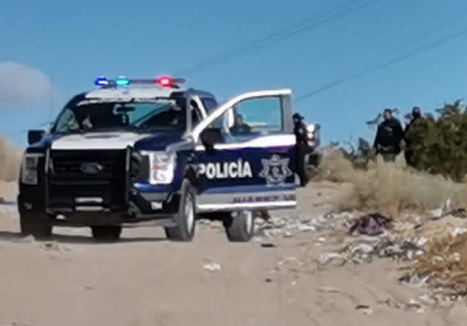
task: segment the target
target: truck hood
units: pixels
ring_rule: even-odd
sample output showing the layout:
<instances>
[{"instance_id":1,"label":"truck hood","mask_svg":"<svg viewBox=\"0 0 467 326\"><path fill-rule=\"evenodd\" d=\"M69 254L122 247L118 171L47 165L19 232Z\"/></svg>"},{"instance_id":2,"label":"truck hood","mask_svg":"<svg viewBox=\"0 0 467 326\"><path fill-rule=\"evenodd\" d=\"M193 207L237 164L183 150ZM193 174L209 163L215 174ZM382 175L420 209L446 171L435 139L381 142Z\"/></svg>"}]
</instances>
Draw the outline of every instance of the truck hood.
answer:
<instances>
[{"instance_id":1,"label":"truck hood","mask_svg":"<svg viewBox=\"0 0 467 326\"><path fill-rule=\"evenodd\" d=\"M182 133L176 132L164 132L152 134L141 134L129 132L105 132L101 133L89 133L81 134L59 135L47 135L41 142L43 147L49 147L53 150L78 150L109 149L124 149L129 146L144 150L163 150L168 146L177 142L181 141Z\"/></svg>"}]
</instances>

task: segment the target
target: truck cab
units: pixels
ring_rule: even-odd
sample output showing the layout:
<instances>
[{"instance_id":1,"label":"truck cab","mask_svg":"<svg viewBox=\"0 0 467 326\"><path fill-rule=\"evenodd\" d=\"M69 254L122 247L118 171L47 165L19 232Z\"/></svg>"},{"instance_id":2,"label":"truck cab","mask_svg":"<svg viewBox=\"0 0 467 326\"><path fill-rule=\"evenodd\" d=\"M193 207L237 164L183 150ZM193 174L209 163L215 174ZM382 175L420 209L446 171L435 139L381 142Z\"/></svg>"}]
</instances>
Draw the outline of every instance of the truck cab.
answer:
<instances>
[{"instance_id":1,"label":"truck cab","mask_svg":"<svg viewBox=\"0 0 467 326\"><path fill-rule=\"evenodd\" d=\"M197 220L206 217L223 221L229 241L249 241L254 233L254 218L266 210L296 208L293 150L295 142L291 117L291 89L254 91L240 94L220 104L212 93L191 88L182 88L183 79L163 76L153 79L99 78L95 81L96 89L76 95L63 107L49 132L32 130L28 133L29 145L23 156L19 184L18 207L22 233L42 237L51 237L53 226L90 227L96 240L118 240L124 227L150 224L164 227L168 240L191 241L195 234Z\"/></svg>"}]
</instances>

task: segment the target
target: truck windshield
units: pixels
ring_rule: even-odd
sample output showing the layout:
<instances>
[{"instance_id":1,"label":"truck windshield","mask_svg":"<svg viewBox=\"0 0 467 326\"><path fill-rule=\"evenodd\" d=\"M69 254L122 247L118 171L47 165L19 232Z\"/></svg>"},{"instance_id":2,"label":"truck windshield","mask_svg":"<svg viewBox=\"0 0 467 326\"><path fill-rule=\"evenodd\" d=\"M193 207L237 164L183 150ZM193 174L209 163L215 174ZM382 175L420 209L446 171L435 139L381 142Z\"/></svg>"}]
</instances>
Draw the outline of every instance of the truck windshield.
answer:
<instances>
[{"instance_id":1,"label":"truck windshield","mask_svg":"<svg viewBox=\"0 0 467 326\"><path fill-rule=\"evenodd\" d=\"M158 101L133 103L123 102L95 102L87 100L70 107L65 108L60 114L51 132L65 133L78 132L119 131L146 132L156 130L178 131L182 132L186 130L186 106L183 101L177 101L170 99L156 100Z\"/></svg>"}]
</instances>

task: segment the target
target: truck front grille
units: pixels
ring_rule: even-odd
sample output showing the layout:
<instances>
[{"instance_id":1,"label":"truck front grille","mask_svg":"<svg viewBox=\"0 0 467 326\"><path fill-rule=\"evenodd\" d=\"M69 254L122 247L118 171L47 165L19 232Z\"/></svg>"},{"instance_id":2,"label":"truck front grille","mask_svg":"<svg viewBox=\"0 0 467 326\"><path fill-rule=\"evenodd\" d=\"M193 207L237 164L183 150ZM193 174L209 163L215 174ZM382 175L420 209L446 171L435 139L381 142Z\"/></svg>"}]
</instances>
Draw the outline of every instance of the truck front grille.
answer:
<instances>
[{"instance_id":1,"label":"truck front grille","mask_svg":"<svg viewBox=\"0 0 467 326\"><path fill-rule=\"evenodd\" d=\"M54 208L72 208L77 205L81 206L85 205L93 206L98 205L111 210L120 210L125 208L126 202L126 192L127 176L126 174L127 150L82 150L76 151L60 150L50 151L50 160L48 178L48 206Z\"/></svg>"}]
</instances>

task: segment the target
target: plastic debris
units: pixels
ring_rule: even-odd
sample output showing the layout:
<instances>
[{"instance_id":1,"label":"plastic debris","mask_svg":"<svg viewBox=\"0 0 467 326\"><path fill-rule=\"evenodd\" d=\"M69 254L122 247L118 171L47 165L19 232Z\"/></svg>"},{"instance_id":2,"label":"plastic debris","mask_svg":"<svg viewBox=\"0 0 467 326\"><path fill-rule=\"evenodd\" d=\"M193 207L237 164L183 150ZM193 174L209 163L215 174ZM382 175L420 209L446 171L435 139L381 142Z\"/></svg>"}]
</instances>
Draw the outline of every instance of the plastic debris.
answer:
<instances>
[{"instance_id":1,"label":"plastic debris","mask_svg":"<svg viewBox=\"0 0 467 326\"><path fill-rule=\"evenodd\" d=\"M356 231L363 235L375 236L382 234L384 229L390 229L392 220L384 215L377 213L373 213L366 215L362 216L356 220L354 222L350 228L349 234L353 234Z\"/></svg>"},{"instance_id":2,"label":"plastic debris","mask_svg":"<svg viewBox=\"0 0 467 326\"><path fill-rule=\"evenodd\" d=\"M327 253L320 255L320 256L318 260L321 265L329 265L340 266L344 265L347 261L347 260L342 254L336 253Z\"/></svg>"},{"instance_id":3,"label":"plastic debris","mask_svg":"<svg viewBox=\"0 0 467 326\"><path fill-rule=\"evenodd\" d=\"M204 265L204 269L211 271L217 271L221 270L221 265L217 263L211 262L212 263L208 263Z\"/></svg>"},{"instance_id":4,"label":"plastic debris","mask_svg":"<svg viewBox=\"0 0 467 326\"><path fill-rule=\"evenodd\" d=\"M365 315L371 315L373 313L373 309L368 305L360 304L356 306L355 309L358 310L362 311Z\"/></svg>"},{"instance_id":5,"label":"plastic debris","mask_svg":"<svg viewBox=\"0 0 467 326\"><path fill-rule=\"evenodd\" d=\"M424 308L423 303L422 305L419 301L412 299L410 299L408 303L405 306L405 310L414 310L419 313L425 313Z\"/></svg>"}]
</instances>

